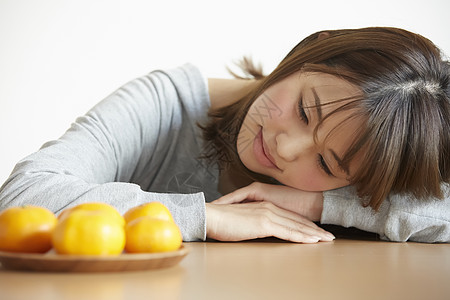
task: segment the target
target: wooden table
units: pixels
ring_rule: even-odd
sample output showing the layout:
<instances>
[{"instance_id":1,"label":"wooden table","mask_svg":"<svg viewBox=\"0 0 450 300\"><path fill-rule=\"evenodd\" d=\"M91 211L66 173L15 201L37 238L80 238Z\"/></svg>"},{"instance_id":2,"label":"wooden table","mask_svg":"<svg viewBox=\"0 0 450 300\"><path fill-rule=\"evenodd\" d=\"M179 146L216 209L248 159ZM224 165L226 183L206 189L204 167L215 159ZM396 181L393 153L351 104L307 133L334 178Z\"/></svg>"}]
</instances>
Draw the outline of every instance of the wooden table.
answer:
<instances>
[{"instance_id":1,"label":"wooden table","mask_svg":"<svg viewBox=\"0 0 450 300\"><path fill-rule=\"evenodd\" d=\"M72 299L95 299L99 300L136 299L337 299L450 299L450 244L393 243L378 241L339 239L333 242L308 245L283 242L273 239L234 243L203 242L199 243L184 243L192 251L176 266L171 268L151 271L94 274L90 273L40 273L12 271L0 269L0 300L21 299L33 300Z\"/></svg>"}]
</instances>

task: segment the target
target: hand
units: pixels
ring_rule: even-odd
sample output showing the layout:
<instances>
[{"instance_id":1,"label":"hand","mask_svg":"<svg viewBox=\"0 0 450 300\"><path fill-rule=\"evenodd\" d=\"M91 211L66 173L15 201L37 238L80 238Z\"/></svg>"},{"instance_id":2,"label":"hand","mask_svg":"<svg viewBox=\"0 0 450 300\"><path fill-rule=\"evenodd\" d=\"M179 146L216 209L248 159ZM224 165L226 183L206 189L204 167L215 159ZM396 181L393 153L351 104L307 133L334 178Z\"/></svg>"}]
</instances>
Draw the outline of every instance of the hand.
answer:
<instances>
[{"instance_id":1,"label":"hand","mask_svg":"<svg viewBox=\"0 0 450 300\"><path fill-rule=\"evenodd\" d=\"M308 192L293 188L292 187L255 182L247 186L239 189L224 196L211 203L218 204L228 204L255 201L269 201L277 206L296 213L305 217L313 221L319 221L321 217L323 206L323 192Z\"/></svg>"},{"instance_id":2,"label":"hand","mask_svg":"<svg viewBox=\"0 0 450 300\"><path fill-rule=\"evenodd\" d=\"M306 218L293 212L276 206L269 202L264 201L233 204L226 204L206 203L206 222L207 236L214 239L224 241L237 241L274 236L288 241L306 243L316 243L319 241L331 241L335 238L332 234L327 232Z\"/></svg>"}]
</instances>

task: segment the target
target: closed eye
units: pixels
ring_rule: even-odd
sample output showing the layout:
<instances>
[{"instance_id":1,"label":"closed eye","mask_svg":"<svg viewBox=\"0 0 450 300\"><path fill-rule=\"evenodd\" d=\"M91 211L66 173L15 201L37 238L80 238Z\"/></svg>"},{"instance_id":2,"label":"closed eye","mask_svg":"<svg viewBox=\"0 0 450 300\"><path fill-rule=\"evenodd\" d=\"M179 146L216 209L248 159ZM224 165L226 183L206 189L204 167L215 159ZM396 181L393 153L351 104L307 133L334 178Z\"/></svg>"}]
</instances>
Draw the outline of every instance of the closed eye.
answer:
<instances>
[{"instance_id":1,"label":"closed eye","mask_svg":"<svg viewBox=\"0 0 450 300\"><path fill-rule=\"evenodd\" d=\"M330 170L323 157L321 154L318 154L317 159L317 163L322 170L329 176L335 177L334 176Z\"/></svg>"},{"instance_id":2,"label":"closed eye","mask_svg":"<svg viewBox=\"0 0 450 300\"><path fill-rule=\"evenodd\" d=\"M298 112L300 117L304 123L308 125L309 124L309 120L304 109L303 102L303 97L301 94L298 104Z\"/></svg>"}]
</instances>

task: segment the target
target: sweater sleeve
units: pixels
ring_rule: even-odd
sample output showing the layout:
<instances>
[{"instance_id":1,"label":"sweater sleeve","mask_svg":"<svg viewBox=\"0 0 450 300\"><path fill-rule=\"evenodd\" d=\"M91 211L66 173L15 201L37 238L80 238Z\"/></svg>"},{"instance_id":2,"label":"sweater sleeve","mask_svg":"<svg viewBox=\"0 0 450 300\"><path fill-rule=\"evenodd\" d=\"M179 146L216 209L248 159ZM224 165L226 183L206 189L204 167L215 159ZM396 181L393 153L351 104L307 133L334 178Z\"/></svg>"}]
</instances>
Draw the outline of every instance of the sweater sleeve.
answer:
<instances>
[{"instance_id":1,"label":"sweater sleeve","mask_svg":"<svg viewBox=\"0 0 450 300\"><path fill-rule=\"evenodd\" d=\"M382 239L399 242L412 241L428 243L434 243L439 242L446 243L450 243L450 189L448 184L441 184L445 195L444 199L436 199L420 200L408 195L391 195L384 202L376 213L372 208L363 206L361 200L357 197L356 192L352 187L347 187L340 189L329 191L324 193L324 202L321 220L321 224L332 224L347 227L354 227L362 230L379 234Z\"/></svg>"},{"instance_id":2,"label":"sweater sleeve","mask_svg":"<svg viewBox=\"0 0 450 300\"><path fill-rule=\"evenodd\" d=\"M0 189L0 210L7 207L28 204L43 206L57 213L66 208L85 202L107 202L123 213L130 208L146 202L159 201L168 207L180 228L184 241L205 240L205 198L203 193L179 194L151 192L142 190L139 182L140 170L161 167L160 162L155 159L155 153L164 153L167 149L167 140L173 130L163 118L170 120L176 119L171 113L175 110L171 102L176 102L178 91L174 87L171 79L161 72L154 72L126 84L98 104L84 116L80 117L62 137L55 141L48 142L38 151L25 158L18 163L10 176Z\"/></svg>"}]
</instances>

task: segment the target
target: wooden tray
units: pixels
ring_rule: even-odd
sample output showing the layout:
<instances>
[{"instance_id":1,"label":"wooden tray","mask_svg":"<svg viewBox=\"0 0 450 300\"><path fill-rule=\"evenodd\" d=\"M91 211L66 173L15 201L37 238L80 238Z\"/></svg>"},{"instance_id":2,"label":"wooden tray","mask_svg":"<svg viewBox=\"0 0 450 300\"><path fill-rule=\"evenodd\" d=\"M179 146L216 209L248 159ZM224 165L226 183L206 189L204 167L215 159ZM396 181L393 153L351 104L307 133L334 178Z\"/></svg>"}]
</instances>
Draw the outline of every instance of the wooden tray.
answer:
<instances>
[{"instance_id":1,"label":"wooden tray","mask_svg":"<svg viewBox=\"0 0 450 300\"><path fill-rule=\"evenodd\" d=\"M170 252L162 253L122 254L118 256L107 256L103 257L99 256L63 255L56 254L52 250L44 254L18 253L6 252L0 251L0 262L2 267L6 269L26 271L51 272L112 272L133 271L166 268L176 265L188 254L189 249L183 246L179 250Z\"/></svg>"}]
</instances>

